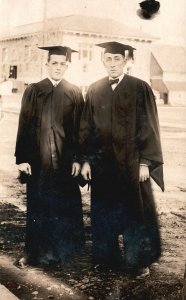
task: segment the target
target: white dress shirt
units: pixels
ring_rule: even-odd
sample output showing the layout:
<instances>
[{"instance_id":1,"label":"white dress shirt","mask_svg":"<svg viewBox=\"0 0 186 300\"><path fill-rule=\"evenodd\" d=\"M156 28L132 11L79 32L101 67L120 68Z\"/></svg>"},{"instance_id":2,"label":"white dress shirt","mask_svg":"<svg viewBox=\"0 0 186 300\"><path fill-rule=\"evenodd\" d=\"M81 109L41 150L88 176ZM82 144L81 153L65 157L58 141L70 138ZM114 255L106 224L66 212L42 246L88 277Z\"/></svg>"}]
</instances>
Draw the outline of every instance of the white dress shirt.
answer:
<instances>
[{"instance_id":1,"label":"white dress shirt","mask_svg":"<svg viewBox=\"0 0 186 300\"><path fill-rule=\"evenodd\" d=\"M118 79L119 79L118 83L115 83L111 85L112 90L114 90L119 83L120 83L124 76L124 74L120 75L119 77L115 78L109 77L109 80Z\"/></svg>"},{"instance_id":2,"label":"white dress shirt","mask_svg":"<svg viewBox=\"0 0 186 300\"><path fill-rule=\"evenodd\" d=\"M55 88L59 83L61 80L61 79L57 81L52 79L52 78L48 76L48 78L52 83Z\"/></svg>"}]
</instances>

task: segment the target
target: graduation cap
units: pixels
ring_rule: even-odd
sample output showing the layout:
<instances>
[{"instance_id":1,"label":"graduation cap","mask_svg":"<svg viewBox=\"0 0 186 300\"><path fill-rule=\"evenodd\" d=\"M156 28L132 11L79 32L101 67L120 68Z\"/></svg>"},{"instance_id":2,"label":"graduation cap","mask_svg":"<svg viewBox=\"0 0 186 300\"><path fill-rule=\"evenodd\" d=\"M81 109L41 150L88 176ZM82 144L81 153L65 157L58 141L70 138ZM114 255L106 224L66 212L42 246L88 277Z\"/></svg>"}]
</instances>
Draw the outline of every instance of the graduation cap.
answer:
<instances>
[{"instance_id":1,"label":"graduation cap","mask_svg":"<svg viewBox=\"0 0 186 300\"><path fill-rule=\"evenodd\" d=\"M119 54L123 55L125 57L127 56L126 53L128 53L128 56L128 57L133 59L133 51L136 50L136 49L129 45L126 45L118 42L112 41L113 42L108 42L96 44L96 45L100 47L105 48L105 49L104 53Z\"/></svg>"},{"instance_id":2,"label":"graduation cap","mask_svg":"<svg viewBox=\"0 0 186 300\"><path fill-rule=\"evenodd\" d=\"M139 4L142 10L142 14L144 18L148 19L152 17L153 15L157 13L160 7L160 3L159 1L151 0L146 0L139 3Z\"/></svg>"},{"instance_id":3,"label":"graduation cap","mask_svg":"<svg viewBox=\"0 0 186 300\"><path fill-rule=\"evenodd\" d=\"M51 55L62 55L66 56L66 60L70 62L71 62L71 54L74 52L79 52L74 50L69 47L63 46L47 46L43 47L37 47L40 49L49 51L48 55L50 56Z\"/></svg>"}]
</instances>

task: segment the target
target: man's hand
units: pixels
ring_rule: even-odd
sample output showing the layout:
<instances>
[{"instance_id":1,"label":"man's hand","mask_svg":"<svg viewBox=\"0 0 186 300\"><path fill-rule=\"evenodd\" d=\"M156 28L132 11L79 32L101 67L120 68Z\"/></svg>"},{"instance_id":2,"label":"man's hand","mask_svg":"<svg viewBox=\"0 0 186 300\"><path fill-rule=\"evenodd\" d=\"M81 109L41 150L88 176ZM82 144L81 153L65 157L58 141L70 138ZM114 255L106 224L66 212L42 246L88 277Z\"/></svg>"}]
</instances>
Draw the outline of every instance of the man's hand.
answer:
<instances>
[{"instance_id":1,"label":"man's hand","mask_svg":"<svg viewBox=\"0 0 186 300\"><path fill-rule=\"evenodd\" d=\"M75 162L72 164L72 170L71 174L74 178L75 177L80 173L81 165L79 163Z\"/></svg>"},{"instance_id":2,"label":"man's hand","mask_svg":"<svg viewBox=\"0 0 186 300\"><path fill-rule=\"evenodd\" d=\"M31 166L27 163L22 163L18 165L18 169L20 172L24 172L25 174L32 175L31 170Z\"/></svg>"},{"instance_id":3,"label":"man's hand","mask_svg":"<svg viewBox=\"0 0 186 300\"><path fill-rule=\"evenodd\" d=\"M140 165L139 170L139 181L142 182L146 181L149 177L150 176L149 173L149 167L146 165Z\"/></svg>"},{"instance_id":4,"label":"man's hand","mask_svg":"<svg viewBox=\"0 0 186 300\"><path fill-rule=\"evenodd\" d=\"M91 168L89 163L87 162L85 162L82 167L81 172L82 177L86 180L88 181L91 180Z\"/></svg>"}]
</instances>

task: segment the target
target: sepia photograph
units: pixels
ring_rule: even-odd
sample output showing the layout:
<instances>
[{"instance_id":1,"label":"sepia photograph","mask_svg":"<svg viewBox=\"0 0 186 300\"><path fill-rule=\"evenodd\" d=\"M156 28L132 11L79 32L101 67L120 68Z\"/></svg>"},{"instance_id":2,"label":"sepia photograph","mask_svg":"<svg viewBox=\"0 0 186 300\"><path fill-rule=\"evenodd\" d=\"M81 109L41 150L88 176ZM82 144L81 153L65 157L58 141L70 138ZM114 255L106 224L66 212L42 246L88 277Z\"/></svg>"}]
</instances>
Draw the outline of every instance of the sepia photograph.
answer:
<instances>
[{"instance_id":1,"label":"sepia photograph","mask_svg":"<svg viewBox=\"0 0 186 300\"><path fill-rule=\"evenodd\" d=\"M0 300L45 300L50 299L73 300L186 300L186 2L182 0L99 0L0 0L0 220Z\"/></svg>"}]
</instances>

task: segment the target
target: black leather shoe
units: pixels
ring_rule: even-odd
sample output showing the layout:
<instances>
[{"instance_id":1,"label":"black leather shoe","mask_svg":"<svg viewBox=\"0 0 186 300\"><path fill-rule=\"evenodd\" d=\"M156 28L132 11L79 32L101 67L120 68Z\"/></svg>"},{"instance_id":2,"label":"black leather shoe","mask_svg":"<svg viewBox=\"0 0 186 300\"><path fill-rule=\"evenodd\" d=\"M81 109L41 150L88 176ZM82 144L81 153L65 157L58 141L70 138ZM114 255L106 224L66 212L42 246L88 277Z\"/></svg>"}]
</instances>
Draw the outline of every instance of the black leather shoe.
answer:
<instances>
[{"instance_id":1,"label":"black leather shoe","mask_svg":"<svg viewBox=\"0 0 186 300\"><path fill-rule=\"evenodd\" d=\"M147 268L142 268L138 269L136 279L143 279L149 276L150 276L150 271L149 267L145 267Z\"/></svg>"},{"instance_id":2,"label":"black leather shoe","mask_svg":"<svg viewBox=\"0 0 186 300\"><path fill-rule=\"evenodd\" d=\"M23 269L27 267L28 267L27 257L26 259L26 257L22 257L22 258L16 261L15 264L18 268Z\"/></svg>"}]
</instances>

